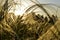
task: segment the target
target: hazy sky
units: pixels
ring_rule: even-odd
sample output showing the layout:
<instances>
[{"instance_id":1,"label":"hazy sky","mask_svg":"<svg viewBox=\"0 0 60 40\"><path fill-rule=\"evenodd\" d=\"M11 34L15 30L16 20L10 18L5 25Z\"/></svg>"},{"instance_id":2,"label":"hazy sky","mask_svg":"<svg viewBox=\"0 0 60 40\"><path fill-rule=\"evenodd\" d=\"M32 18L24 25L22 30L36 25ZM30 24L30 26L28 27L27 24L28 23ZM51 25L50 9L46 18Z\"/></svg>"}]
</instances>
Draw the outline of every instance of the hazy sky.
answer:
<instances>
[{"instance_id":1,"label":"hazy sky","mask_svg":"<svg viewBox=\"0 0 60 40\"><path fill-rule=\"evenodd\" d=\"M60 5L60 0L37 0L41 3L51 3L55 4L60 7ZM60 8L59 9L57 14L60 19Z\"/></svg>"},{"instance_id":2,"label":"hazy sky","mask_svg":"<svg viewBox=\"0 0 60 40\"><path fill-rule=\"evenodd\" d=\"M42 3L52 3L58 5L60 5L60 0L39 0L41 4Z\"/></svg>"},{"instance_id":3,"label":"hazy sky","mask_svg":"<svg viewBox=\"0 0 60 40\"><path fill-rule=\"evenodd\" d=\"M23 5L21 6L20 4L14 7L11 8L17 9L15 11L15 13L20 13L20 11L22 15L22 11L27 7L28 7L29 4L32 5L31 1L30 3L29 0L21 0ZM43 4L48 3L46 4L51 3L55 4L60 7L60 1L60 0L37 0L41 3L45 3ZM5 0L0 0L0 4L2 5L3 4ZM20 2L20 0L15 0L17 2L18 1L19 4ZM59 11L58 12L60 16L60 9L59 7Z\"/></svg>"},{"instance_id":4,"label":"hazy sky","mask_svg":"<svg viewBox=\"0 0 60 40\"><path fill-rule=\"evenodd\" d=\"M41 3L52 3L57 5L60 6L60 0L37 0ZM0 0L0 5L2 1L3 2L6 0ZM23 1L25 0L23 0L21 0ZM27 1L29 0L26 0Z\"/></svg>"},{"instance_id":5,"label":"hazy sky","mask_svg":"<svg viewBox=\"0 0 60 40\"><path fill-rule=\"evenodd\" d=\"M21 0L22 5L23 4L21 7L21 8L17 6L16 7L15 13L18 13L15 15L19 14L17 15L21 14L19 13L23 14L22 11L24 12L24 10L27 6L28 8L28 5L32 5L31 1L30 3L29 0ZM60 0L37 0L41 3L45 3L49 4L47 3L52 3L57 5L60 6L59 2L60 4ZM19 2L20 2L20 0L14 0ZM60 15L60 14L59 13L59 15Z\"/></svg>"}]
</instances>

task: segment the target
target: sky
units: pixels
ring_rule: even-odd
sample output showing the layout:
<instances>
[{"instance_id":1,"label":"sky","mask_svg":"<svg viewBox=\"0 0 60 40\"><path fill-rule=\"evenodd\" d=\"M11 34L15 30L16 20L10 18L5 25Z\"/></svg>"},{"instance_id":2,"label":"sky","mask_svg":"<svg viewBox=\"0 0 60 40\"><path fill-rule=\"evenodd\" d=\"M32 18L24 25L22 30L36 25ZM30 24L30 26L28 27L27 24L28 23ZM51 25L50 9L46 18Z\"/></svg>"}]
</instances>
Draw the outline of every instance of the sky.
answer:
<instances>
[{"instance_id":1,"label":"sky","mask_svg":"<svg viewBox=\"0 0 60 40\"><path fill-rule=\"evenodd\" d=\"M28 5L32 5L31 1L30 3L29 0L21 0L23 2L21 2L23 5L22 6L19 4L15 6L16 7L12 7L13 9L17 9L15 11L16 16L17 14L18 16L21 12L21 16L24 12L24 10L27 6L28 8ZM60 0L38 0L41 4L44 3L42 4L46 4L50 3L55 4L60 7ZM1 5L5 3L3 2L6 0L0 0L0 3ZM20 1L20 0L19 0L15 0L15 2L19 1L17 2L20 3ZM60 10L58 11L59 13L60 16ZM1 4L1 2L2 2L2 3Z\"/></svg>"},{"instance_id":2,"label":"sky","mask_svg":"<svg viewBox=\"0 0 60 40\"><path fill-rule=\"evenodd\" d=\"M60 6L60 0L37 0L41 3L52 3Z\"/></svg>"},{"instance_id":3,"label":"sky","mask_svg":"<svg viewBox=\"0 0 60 40\"><path fill-rule=\"evenodd\" d=\"M37 0L41 3L52 3L57 5L60 6L60 0ZM6 0L0 0L0 4L2 5L5 1ZM23 1L29 1L27 0L20 0Z\"/></svg>"},{"instance_id":4,"label":"sky","mask_svg":"<svg viewBox=\"0 0 60 40\"><path fill-rule=\"evenodd\" d=\"M37 0L41 3L51 3L56 5L60 7L60 0ZM60 19L60 8L58 8L58 10L57 14Z\"/></svg>"},{"instance_id":5,"label":"sky","mask_svg":"<svg viewBox=\"0 0 60 40\"><path fill-rule=\"evenodd\" d=\"M59 5L60 5L60 0L37 0L41 2L39 3L53 3ZM5 0L0 0L0 4L2 1L4 2Z\"/></svg>"}]
</instances>

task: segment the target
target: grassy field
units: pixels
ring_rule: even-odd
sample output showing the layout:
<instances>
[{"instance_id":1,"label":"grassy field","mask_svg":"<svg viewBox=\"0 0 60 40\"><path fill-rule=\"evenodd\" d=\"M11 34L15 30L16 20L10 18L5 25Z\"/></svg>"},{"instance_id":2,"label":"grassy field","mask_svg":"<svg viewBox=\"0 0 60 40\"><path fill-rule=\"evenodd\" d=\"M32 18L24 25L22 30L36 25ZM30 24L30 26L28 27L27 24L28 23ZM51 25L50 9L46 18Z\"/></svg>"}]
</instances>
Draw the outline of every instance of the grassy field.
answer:
<instances>
[{"instance_id":1,"label":"grassy field","mask_svg":"<svg viewBox=\"0 0 60 40\"><path fill-rule=\"evenodd\" d=\"M46 20L45 17L42 18L42 16L41 15L35 15L35 14L30 13L24 16L20 16L20 15L16 17L14 14L8 14L6 15L7 16L0 21L0 38L1 40L60 40L60 21L58 20L56 22L54 22L54 24L52 22L49 22L49 20L47 19L47 22ZM25 17L25 18L24 17ZM24 19L23 19L24 18ZM41 19L42 18L42 19ZM50 20L51 21L51 20Z\"/></svg>"}]
</instances>

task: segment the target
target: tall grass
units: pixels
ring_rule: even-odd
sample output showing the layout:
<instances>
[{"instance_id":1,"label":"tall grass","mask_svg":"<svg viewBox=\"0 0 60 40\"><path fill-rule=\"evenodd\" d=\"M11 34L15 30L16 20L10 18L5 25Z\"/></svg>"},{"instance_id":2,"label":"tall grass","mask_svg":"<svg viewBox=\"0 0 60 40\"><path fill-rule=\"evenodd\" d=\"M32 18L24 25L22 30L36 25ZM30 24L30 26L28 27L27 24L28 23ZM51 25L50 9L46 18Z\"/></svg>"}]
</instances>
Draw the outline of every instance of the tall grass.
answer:
<instances>
[{"instance_id":1,"label":"tall grass","mask_svg":"<svg viewBox=\"0 0 60 40\"><path fill-rule=\"evenodd\" d=\"M38 40L39 37L41 37L42 35L45 34L52 26L55 25L56 22L58 21L58 18L56 16L52 15L52 17L49 15L49 13L46 11L46 9L41 5L36 3L36 2L35 5L32 6L26 10L26 13L36 6L40 8L47 14L48 17L45 17L39 14L37 15L34 13L34 14L32 14L33 12L32 12L26 15L25 17L26 17L25 19L22 19L24 17L24 15L21 16L20 15L16 17L15 16L14 14L8 14L8 13L4 13L4 11L3 11L0 13L1 15L0 15L0 38L1 40ZM48 19L50 19L49 21ZM34 22L33 24L32 22ZM56 36L54 33L52 32ZM3 15L6 14L6 15ZM3 12L3 14L2 13ZM31 17L33 17L31 18ZM31 20L31 19L33 19ZM31 14L31 15L30 15ZM30 15L30 16L29 15ZM12 16L12 17L11 17ZM14 17L13 16L14 16ZM32 21L33 20L33 21Z\"/></svg>"}]
</instances>

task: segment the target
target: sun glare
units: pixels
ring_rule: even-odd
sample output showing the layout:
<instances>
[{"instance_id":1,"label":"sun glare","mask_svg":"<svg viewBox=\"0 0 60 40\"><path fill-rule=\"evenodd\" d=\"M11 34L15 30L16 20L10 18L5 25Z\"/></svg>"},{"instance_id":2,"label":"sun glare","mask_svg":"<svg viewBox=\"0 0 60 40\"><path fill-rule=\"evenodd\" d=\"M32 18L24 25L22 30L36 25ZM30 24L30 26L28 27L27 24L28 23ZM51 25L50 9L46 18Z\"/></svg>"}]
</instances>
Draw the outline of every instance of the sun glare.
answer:
<instances>
[{"instance_id":1,"label":"sun glare","mask_svg":"<svg viewBox=\"0 0 60 40\"><path fill-rule=\"evenodd\" d=\"M16 15L23 15L24 11L24 9L23 11L24 7L19 7L19 5L16 5L16 6L12 8L9 12L9 13L12 12Z\"/></svg>"},{"instance_id":2,"label":"sun glare","mask_svg":"<svg viewBox=\"0 0 60 40\"><path fill-rule=\"evenodd\" d=\"M31 3L26 0L24 1L25 0L21 0L21 4L19 0L18 1L16 0L15 1L17 4L13 6L9 12L9 13L12 12L16 15L23 15L25 11L24 8L25 10L27 6L28 8L28 6L34 4L32 3ZM25 3L25 1L26 1L26 2Z\"/></svg>"},{"instance_id":3,"label":"sun glare","mask_svg":"<svg viewBox=\"0 0 60 40\"><path fill-rule=\"evenodd\" d=\"M15 10L14 14L17 15L23 15L24 11L22 10L16 9L18 10Z\"/></svg>"}]
</instances>

